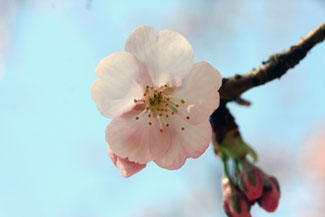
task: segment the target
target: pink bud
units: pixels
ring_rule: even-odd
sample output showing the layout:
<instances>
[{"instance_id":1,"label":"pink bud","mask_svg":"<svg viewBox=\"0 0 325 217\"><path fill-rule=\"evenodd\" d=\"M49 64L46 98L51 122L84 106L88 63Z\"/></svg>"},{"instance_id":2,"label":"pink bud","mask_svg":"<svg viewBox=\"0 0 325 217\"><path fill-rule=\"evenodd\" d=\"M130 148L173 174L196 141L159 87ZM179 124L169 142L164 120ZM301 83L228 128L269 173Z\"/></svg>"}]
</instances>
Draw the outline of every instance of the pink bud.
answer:
<instances>
[{"instance_id":1,"label":"pink bud","mask_svg":"<svg viewBox=\"0 0 325 217\"><path fill-rule=\"evenodd\" d=\"M224 199L223 204L223 208L228 217L251 217L251 215L249 211L250 210L250 206L242 194L238 192L234 186L228 178L224 178L222 181Z\"/></svg>"},{"instance_id":2,"label":"pink bud","mask_svg":"<svg viewBox=\"0 0 325 217\"><path fill-rule=\"evenodd\" d=\"M249 169L241 174L241 178L245 187L246 188L242 189L244 193L249 201L253 201L257 199L262 195L263 191L264 183L262 174L255 168L253 167Z\"/></svg>"},{"instance_id":3,"label":"pink bud","mask_svg":"<svg viewBox=\"0 0 325 217\"><path fill-rule=\"evenodd\" d=\"M264 191L261 197L258 201L259 205L264 209L269 212L274 212L277 208L279 203L280 195L280 190L278 181L273 177L266 177L267 181L269 185L264 188Z\"/></svg>"}]
</instances>

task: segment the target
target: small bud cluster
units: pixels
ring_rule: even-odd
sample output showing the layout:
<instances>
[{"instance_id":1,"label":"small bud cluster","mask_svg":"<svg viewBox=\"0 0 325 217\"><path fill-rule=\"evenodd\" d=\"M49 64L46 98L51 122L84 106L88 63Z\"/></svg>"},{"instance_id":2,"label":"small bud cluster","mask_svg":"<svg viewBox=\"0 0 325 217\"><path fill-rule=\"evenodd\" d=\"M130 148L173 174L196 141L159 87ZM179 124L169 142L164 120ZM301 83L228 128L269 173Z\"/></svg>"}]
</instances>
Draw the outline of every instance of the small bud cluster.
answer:
<instances>
[{"instance_id":1,"label":"small bud cluster","mask_svg":"<svg viewBox=\"0 0 325 217\"><path fill-rule=\"evenodd\" d=\"M232 158L231 163L223 156L224 162L223 160L225 171L225 176L222 181L223 194L224 196L223 208L228 217L247 217L251 216L250 211L250 207L252 206L257 202L262 208L268 212L273 212L277 209L280 197L280 191L279 184L276 178L268 175L258 168L245 158L239 159Z\"/></svg>"},{"instance_id":2,"label":"small bud cluster","mask_svg":"<svg viewBox=\"0 0 325 217\"><path fill-rule=\"evenodd\" d=\"M274 212L278 207L280 196L280 191L279 184L276 178L268 175L254 165L257 161L257 155L249 145L245 143L241 136L237 125L234 118L226 106L225 102L221 102L219 109L214 112L210 117L210 121L213 131L213 144L215 152L221 159L223 163L225 176L222 181L223 194L224 196L223 208L228 217L251 217L250 208L257 202L262 208L268 212ZM249 161L248 156L250 156L253 161L253 163Z\"/></svg>"}]
</instances>

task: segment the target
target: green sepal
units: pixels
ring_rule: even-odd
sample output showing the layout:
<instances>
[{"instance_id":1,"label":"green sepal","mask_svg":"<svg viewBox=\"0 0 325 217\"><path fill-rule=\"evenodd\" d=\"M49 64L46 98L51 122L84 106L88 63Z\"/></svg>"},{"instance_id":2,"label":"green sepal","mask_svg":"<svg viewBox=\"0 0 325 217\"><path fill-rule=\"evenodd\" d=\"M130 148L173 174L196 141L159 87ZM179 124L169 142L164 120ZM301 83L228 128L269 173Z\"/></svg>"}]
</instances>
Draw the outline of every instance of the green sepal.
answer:
<instances>
[{"instance_id":1,"label":"green sepal","mask_svg":"<svg viewBox=\"0 0 325 217\"><path fill-rule=\"evenodd\" d=\"M249 152L248 150L248 155L251 156L252 159L254 164L258 161L258 157L256 152L249 146L248 145Z\"/></svg>"},{"instance_id":2,"label":"green sepal","mask_svg":"<svg viewBox=\"0 0 325 217\"><path fill-rule=\"evenodd\" d=\"M271 190L272 188L272 186L268 179L265 177L263 177L264 183L264 190Z\"/></svg>"},{"instance_id":3,"label":"green sepal","mask_svg":"<svg viewBox=\"0 0 325 217\"><path fill-rule=\"evenodd\" d=\"M246 177L247 175L248 180L251 184L255 186L256 184L255 176L253 170L250 170L246 172Z\"/></svg>"},{"instance_id":4,"label":"green sepal","mask_svg":"<svg viewBox=\"0 0 325 217\"><path fill-rule=\"evenodd\" d=\"M239 176L238 182L239 183L237 183L239 188L242 192L246 192L246 187L244 183L242 178L240 177Z\"/></svg>"},{"instance_id":5,"label":"green sepal","mask_svg":"<svg viewBox=\"0 0 325 217\"><path fill-rule=\"evenodd\" d=\"M230 199L230 204L235 211L239 214L241 213L240 203L239 198L237 194L232 194L229 199Z\"/></svg>"},{"instance_id":6,"label":"green sepal","mask_svg":"<svg viewBox=\"0 0 325 217\"><path fill-rule=\"evenodd\" d=\"M240 158L244 156L249 152L249 148L243 140L240 135L239 133L236 129L228 132L226 134L221 144L220 145L223 151L230 157L236 158Z\"/></svg>"}]
</instances>

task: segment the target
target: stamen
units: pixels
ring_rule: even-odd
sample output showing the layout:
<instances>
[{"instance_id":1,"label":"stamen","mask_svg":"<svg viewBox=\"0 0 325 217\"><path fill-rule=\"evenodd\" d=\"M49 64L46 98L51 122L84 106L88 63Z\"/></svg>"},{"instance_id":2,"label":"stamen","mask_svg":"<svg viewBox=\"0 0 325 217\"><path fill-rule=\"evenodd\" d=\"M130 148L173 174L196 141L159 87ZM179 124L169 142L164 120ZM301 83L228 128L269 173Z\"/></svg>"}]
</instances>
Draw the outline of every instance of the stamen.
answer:
<instances>
[{"instance_id":1,"label":"stamen","mask_svg":"<svg viewBox=\"0 0 325 217\"><path fill-rule=\"evenodd\" d=\"M186 119L189 120L190 118L190 116L187 116Z\"/></svg>"},{"instance_id":2,"label":"stamen","mask_svg":"<svg viewBox=\"0 0 325 217\"><path fill-rule=\"evenodd\" d=\"M157 116L158 122L159 120L160 129L162 129L162 122L160 116Z\"/></svg>"},{"instance_id":3,"label":"stamen","mask_svg":"<svg viewBox=\"0 0 325 217\"><path fill-rule=\"evenodd\" d=\"M170 125L167 123L166 126L167 127Z\"/></svg>"},{"instance_id":4,"label":"stamen","mask_svg":"<svg viewBox=\"0 0 325 217\"><path fill-rule=\"evenodd\" d=\"M163 129L160 129L161 134L163 131Z\"/></svg>"},{"instance_id":5,"label":"stamen","mask_svg":"<svg viewBox=\"0 0 325 217\"><path fill-rule=\"evenodd\" d=\"M184 127L182 127L181 130L184 131Z\"/></svg>"},{"instance_id":6,"label":"stamen","mask_svg":"<svg viewBox=\"0 0 325 217\"><path fill-rule=\"evenodd\" d=\"M152 125L152 123L150 122L147 124Z\"/></svg>"},{"instance_id":7,"label":"stamen","mask_svg":"<svg viewBox=\"0 0 325 217\"><path fill-rule=\"evenodd\" d=\"M136 120L139 120L139 117L137 115Z\"/></svg>"},{"instance_id":8,"label":"stamen","mask_svg":"<svg viewBox=\"0 0 325 217\"><path fill-rule=\"evenodd\" d=\"M184 103L186 102L182 99L180 100L183 105Z\"/></svg>"}]
</instances>

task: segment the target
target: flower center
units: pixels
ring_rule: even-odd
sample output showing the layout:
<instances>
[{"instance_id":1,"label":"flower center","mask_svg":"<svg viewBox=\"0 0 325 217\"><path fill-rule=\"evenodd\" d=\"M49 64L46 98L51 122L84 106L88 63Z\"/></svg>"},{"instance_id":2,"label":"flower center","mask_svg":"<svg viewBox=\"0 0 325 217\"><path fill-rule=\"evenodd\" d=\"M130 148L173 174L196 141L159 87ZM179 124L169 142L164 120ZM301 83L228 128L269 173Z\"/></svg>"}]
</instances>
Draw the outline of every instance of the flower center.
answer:
<instances>
[{"instance_id":1,"label":"flower center","mask_svg":"<svg viewBox=\"0 0 325 217\"><path fill-rule=\"evenodd\" d=\"M144 105L144 109L137 117L136 115L136 120L139 120L140 116L147 115L149 120L148 125L152 126L151 118L157 118L160 125L160 132L163 132L163 129L170 126L170 118L174 115L180 111L180 106L185 103L185 99L176 99L172 94L174 89L166 85L162 86L158 88L150 87L147 84L143 98L139 99L134 99L134 103ZM189 120L191 116L186 116L186 119ZM179 128L184 132L184 127Z\"/></svg>"}]
</instances>

